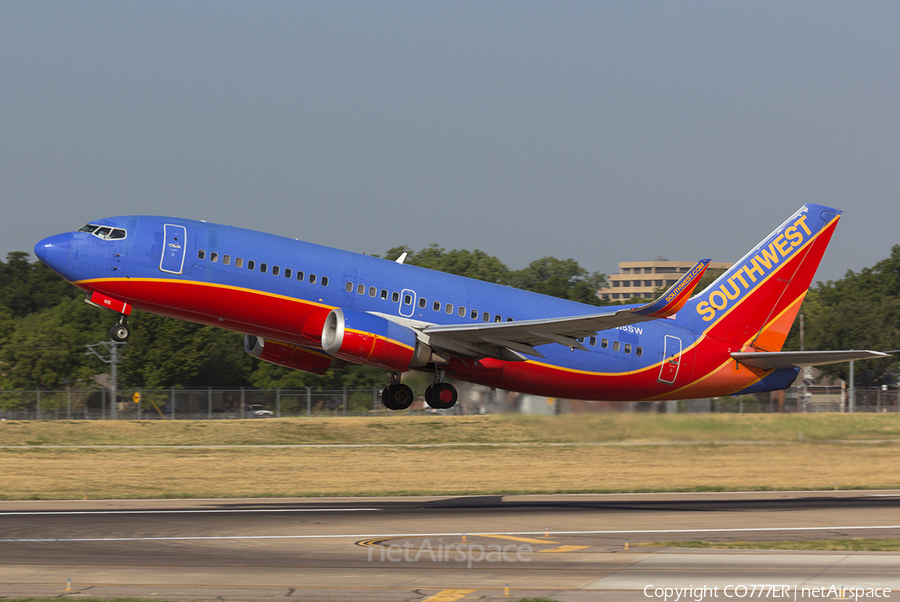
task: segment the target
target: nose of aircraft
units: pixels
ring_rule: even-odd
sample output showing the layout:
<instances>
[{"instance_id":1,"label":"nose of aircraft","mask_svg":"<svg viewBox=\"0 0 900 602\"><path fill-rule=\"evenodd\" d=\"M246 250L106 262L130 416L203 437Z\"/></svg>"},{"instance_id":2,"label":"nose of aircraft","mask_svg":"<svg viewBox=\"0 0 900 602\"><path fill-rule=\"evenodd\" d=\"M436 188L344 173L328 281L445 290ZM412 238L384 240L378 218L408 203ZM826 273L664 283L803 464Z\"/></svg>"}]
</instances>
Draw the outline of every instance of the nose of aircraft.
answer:
<instances>
[{"instance_id":1,"label":"nose of aircraft","mask_svg":"<svg viewBox=\"0 0 900 602\"><path fill-rule=\"evenodd\" d=\"M72 241L72 233L67 233L49 237L38 242L34 249L34 253L44 264L65 277L65 273L71 249Z\"/></svg>"}]
</instances>

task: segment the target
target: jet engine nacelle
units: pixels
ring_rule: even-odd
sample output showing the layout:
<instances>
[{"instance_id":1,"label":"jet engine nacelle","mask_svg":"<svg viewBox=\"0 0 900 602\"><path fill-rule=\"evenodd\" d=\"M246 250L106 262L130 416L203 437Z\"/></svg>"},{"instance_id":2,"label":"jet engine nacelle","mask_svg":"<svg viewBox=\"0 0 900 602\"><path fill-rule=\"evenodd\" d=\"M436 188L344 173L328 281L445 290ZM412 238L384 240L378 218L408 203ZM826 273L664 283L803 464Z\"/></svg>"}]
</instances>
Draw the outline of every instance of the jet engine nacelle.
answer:
<instances>
[{"instance_id":1,"label":"jet engine nacelle","mask_svg":"<svg viewBox=\"0 0 900 602\"><path fill-rule=\"evenodd\" d=\"M406 371L412 367L420 367L436 360L430 347L417 340L416 332L412 329L376 315L349 309L333 309L325 320L321 338L323 351L331 355L354 363L369 365L392 371Z\"/></svg>"},{"instance_id":2,"label":"jet engine nacelle","mask_svg":"<svg viewBox=\"0 0 900 602\"><path fill-rule=\"evenodd\" d=\"M250 335L245 335L244 342L245 351L250 355L264 361L281 366L310 372L321 375L330 369L339 367L345 363L336 358L320 351Z\"/></svg>"}]
</instances>

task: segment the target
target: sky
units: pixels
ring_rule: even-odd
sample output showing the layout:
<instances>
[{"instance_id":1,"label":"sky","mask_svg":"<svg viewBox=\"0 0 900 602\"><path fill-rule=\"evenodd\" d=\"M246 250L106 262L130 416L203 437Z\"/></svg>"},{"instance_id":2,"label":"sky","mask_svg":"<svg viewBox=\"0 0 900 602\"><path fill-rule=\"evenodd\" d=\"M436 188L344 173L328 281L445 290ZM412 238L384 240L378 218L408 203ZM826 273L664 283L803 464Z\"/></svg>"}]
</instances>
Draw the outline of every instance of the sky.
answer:
<instances>
[{"instance_id":1,"label":"sky","mask_svg":"<svg viewBox=\"0 0 900 602\"><path fill-rule=\"evenodd\" d=\"M32 250L38 240L102 217L130 214L170 215L236 225L371 254L404 244L416 250L434 243L449 249L481 249L516 270L541 257L574 258L588 270L615 274L618 262L657 259L735 261L803 204L812 201L845 211L816 279L833 280L887 258L900 236L900 2L526 2L290 2L160 1L148 2L0 2L0 254Z\"/></svg>"}]
</instances>

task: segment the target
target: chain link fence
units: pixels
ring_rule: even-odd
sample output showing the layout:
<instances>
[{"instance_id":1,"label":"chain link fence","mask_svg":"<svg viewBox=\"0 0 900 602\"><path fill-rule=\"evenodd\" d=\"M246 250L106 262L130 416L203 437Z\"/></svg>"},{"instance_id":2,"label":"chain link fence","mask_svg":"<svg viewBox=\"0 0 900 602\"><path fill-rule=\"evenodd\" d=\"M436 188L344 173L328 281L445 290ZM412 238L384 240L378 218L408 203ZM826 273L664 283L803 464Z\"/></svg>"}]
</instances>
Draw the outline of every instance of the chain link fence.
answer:
<instances>
[{"instance_id":1,"label":"chain link fence","mask_svg":"<svg viewBox=\"0 0 900 602\"><path fill-rule=\"evenodd\" d=\"M102 420L113 419L134 420L185 419L238 419L301 416L340 416L382 414L388 411L381 405L381 388L328 390L298 389L205 389L131 390L118 390L114 401L110 391L106 389L88 390L70 390L0 391L0 419L13 420Z\"/></svg>"},{"instance_id":2,"label":"chain link fence","mask_svg":"<svg viewBox=\"0 0 900 602\"><path fill-rule=\"evenodd\" d=\"M366 416L391 414L381 405L381 388L324 390L302 389L207 389L119 390L114 401L110 390L58 390L0 391L0 420L203 420L267 418L306 416ZM782 391L737 397L661 402L586 402L541 398L460 383L460 402L451 410L439 411L424 407L420 400L407 413L474 414L499 413L525 413L558 414L589 412L727 413L872 412L884 413L900 411L899 391L880 388L856 388L854 401L849 390L839 387L808 387L805 396L800 388L795 387Z\"/></svg>"}]
</instances>

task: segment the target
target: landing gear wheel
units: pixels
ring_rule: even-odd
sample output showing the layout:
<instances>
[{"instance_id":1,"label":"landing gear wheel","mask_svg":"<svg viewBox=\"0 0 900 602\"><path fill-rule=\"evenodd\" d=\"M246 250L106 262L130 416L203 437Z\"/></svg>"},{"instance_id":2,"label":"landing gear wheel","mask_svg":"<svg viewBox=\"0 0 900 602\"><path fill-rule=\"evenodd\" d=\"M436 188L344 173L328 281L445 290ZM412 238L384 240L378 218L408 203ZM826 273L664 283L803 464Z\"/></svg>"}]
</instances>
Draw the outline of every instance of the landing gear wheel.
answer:
<instances>
[{"instance_id":1,"label":"landing gear wheel","mask_svg":"<svg viewBox=\"0 0 900 602\"><path fill-rule=\"evenodd\" d=\"M450 409L455 405L458 399L458 392L452 384L446 383L435 383L426 389L426 400L431 407L437 409Z\"/></svg>"},{"instance_id":2,"label":"landing gear wheel","mask_svg":"<svg viewBox=\"0 0 900 602\"><path fill-rule=\"evenodd\" d=\"M117 323L111 328L109 333L112 340L118 342L125 342L130 335L130 330L127 324L121 323Z\"/></svg>"},{"instance_id":3,"label":"landing gear wheel","mask_svg":"<svg viewBox=\"0 0 900 602\"><path fill-rule=\"evenodd\" d=\"M410 407L414 399L413 392L409 386L402 384L392 384L385 388L382 393L382 402L385 407L390 410L404 410Z\"/></svg>"}]
</instances>

